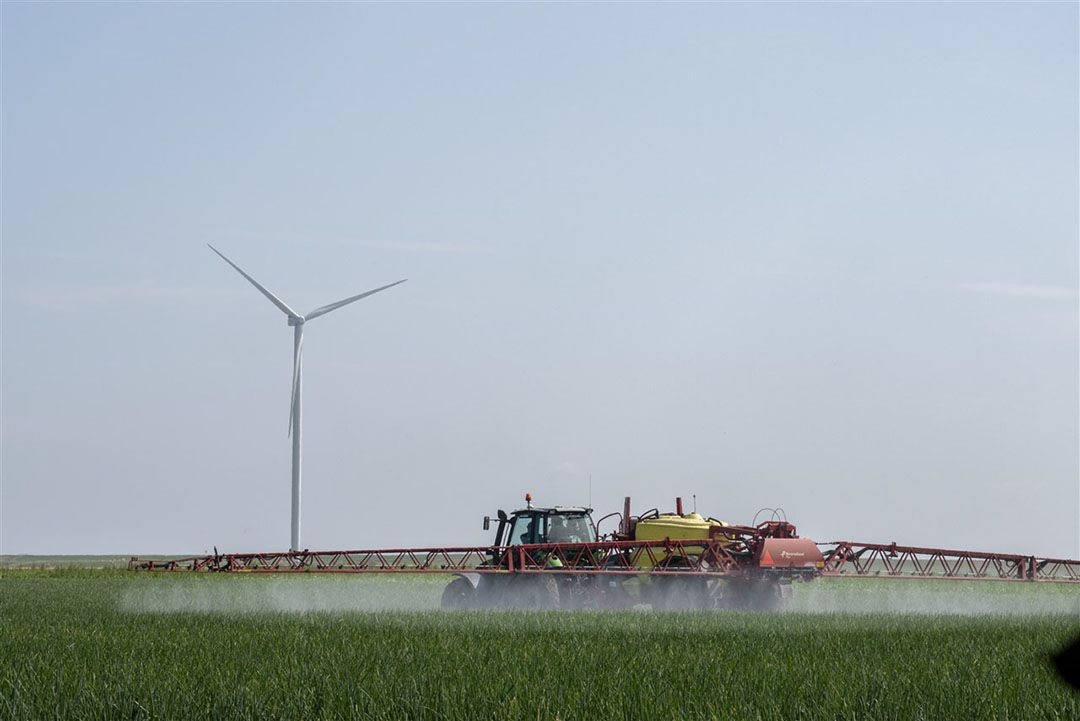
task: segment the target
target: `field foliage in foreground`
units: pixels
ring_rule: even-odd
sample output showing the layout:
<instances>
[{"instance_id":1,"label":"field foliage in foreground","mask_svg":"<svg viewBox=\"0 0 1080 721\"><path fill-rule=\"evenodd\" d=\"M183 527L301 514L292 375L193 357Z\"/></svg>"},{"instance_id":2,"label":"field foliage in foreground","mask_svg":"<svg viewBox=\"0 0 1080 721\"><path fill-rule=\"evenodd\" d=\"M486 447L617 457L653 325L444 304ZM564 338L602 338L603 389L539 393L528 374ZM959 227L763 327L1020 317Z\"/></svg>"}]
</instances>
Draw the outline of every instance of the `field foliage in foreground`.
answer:
<instances>
[{"instance_id":1,"label":"field foliage in foreground","mask_svg":"<svg viewBox=\"0 0 1080 721\"><path fill-rule=\"evenodd\" d=\"M815 585L802 595L802 611L770 615L723 613L618 613L430 612L446 579L431 577L415 580L327 577L159 577L104 571L6 572L0 580L0 719L248 718L253 719L540 719L1080 719L1080 696L1056 681L1046 655L1080 632L1077 589L1013 584L984 585L960 595L975 602L982 593L998 604L1028 604L1035 613L977 616L881 613L810 613L818 606L845 608L844 595L874 597L914 586L847 581L860 586Z\"/></svg>"}]
</instances>

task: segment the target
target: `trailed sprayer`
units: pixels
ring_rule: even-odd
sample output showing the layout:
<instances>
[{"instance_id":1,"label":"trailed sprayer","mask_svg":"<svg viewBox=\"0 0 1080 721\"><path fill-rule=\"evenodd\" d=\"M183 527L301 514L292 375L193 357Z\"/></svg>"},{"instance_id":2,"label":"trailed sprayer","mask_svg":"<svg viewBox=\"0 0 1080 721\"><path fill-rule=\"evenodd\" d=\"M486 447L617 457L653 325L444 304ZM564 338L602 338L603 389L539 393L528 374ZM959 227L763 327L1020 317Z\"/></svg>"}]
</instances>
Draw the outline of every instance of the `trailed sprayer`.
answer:
<instances>
[{"instance_id":1,"label":"trailed sprayer","mask_svg":"<svg viewBox=\"0 0 1080 721\"><path fill-rule=\"evenodd\" d=\"M768 518L739 526L694 512L684 513L682 499L676 497L672 513L653 509L633 515L629 496L621 512L609 513L595 522L590 507L535 507L527 493L525 508L484 517L483 529L495 532L491 546L220 554L176 559L130 559L131 570L255 573L440 573L453 575L442 595L443 608L614 609L647 606L660 610L737 609L775 611L792 592L793 584L827 576L864 578L992 580L1080 583L1080 560L847 541L817 542L800 536L781 510L767 509Z\"/></svg>"}]
</instances>

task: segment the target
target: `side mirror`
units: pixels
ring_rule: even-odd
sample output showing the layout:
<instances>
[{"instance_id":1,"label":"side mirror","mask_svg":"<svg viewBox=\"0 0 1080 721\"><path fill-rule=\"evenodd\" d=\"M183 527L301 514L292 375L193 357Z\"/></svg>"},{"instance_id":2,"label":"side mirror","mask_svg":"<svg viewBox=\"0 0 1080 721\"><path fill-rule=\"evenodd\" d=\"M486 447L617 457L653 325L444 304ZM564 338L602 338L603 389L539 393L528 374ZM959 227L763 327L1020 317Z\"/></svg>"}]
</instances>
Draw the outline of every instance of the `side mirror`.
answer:
<instances>
[{"instance_id":1,"label":"side mirror","mask_svg":"<svg viewBox=\"0 0 1080 721\"><path fill-rule=\"evenodd\" d=\"M483 520L483 530L487 531L490 530L490 516L485 516Z\"/></svg>"}]
</instances>

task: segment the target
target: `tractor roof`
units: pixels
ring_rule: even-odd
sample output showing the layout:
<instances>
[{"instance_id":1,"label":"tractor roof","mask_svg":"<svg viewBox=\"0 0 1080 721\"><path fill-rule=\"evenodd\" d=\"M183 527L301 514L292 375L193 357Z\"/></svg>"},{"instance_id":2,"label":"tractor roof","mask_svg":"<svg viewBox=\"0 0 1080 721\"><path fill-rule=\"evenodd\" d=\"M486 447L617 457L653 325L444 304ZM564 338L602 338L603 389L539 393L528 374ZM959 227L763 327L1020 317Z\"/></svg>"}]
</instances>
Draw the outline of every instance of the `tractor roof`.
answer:
<instances>
[{"instance_id":1,"label":"tractor roof","mask_svg":"<svg viewBox=\"0 0 1080 721\"><path fill-rule=\"evenodd\" d=\"M513 514L530 513L561 514L562 513L583 513L587 514L591 513L593 509L584 507L568 506L555 506L553 507L536 507L516 510Z\"/></svg>"}]
</instances>

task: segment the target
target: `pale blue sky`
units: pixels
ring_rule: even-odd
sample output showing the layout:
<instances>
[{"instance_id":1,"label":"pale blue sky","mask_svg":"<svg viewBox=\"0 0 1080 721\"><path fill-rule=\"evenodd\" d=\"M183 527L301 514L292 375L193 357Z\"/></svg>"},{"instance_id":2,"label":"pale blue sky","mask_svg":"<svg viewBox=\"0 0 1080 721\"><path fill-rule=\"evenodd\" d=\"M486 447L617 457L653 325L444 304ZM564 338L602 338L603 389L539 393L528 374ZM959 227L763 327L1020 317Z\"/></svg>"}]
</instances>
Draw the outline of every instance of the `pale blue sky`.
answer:
<instances>
[{"instance_id":1,"label":"pale blue sky","mask_svg":"<svg viewBox=\"0 0 1080 721\"><path fill-rule=\"evenodd\" d=\"M0 544L4 553L128 553L276 549L288 545L290 332L280 313L205 247L210 241L291 304L307 309L406 276L411 282L312 322L306 333L304 547L484 543L479 518L532 492L542 504L584 503L590 473L595 507L615 511L626 493L643 509L696 493L701 511L746 523L759 507L781 505L808 536L1080 555L1078 460L1078 13L1076 4L465 5L3 4L3 422Z\"/></svg>"}]
</instances>

